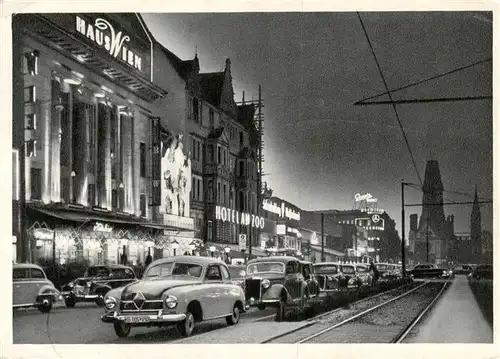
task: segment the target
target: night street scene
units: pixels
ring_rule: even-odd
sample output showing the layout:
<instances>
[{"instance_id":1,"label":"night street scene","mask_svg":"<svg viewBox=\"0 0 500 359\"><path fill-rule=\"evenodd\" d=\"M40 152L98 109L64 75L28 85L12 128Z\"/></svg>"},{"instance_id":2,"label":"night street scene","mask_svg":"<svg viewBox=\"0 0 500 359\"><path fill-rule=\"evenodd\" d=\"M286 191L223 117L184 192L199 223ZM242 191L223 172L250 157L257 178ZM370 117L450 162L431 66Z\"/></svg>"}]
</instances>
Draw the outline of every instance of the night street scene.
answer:
<instances>
[{"instance_id":1,"label":"night street scene","mask_svg":"<svg viewBox=\"0 0 500 359\"><path fill-rule=\"evenodd\" d=\"M180 13L25 13L12 16L12 115L12 268L13 344L142 344L493 343L493 13L472 11L412 12L352 12Z\"/></svg>"}]
</instances>

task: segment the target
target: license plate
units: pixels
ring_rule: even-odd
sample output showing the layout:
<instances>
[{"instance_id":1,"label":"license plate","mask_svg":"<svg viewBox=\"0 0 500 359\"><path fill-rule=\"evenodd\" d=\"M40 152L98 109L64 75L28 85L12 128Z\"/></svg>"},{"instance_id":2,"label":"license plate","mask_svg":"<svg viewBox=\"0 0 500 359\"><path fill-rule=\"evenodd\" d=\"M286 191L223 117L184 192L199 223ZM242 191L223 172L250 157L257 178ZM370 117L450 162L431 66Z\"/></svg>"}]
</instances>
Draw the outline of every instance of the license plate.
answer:
<instances>
[{"instance_id":1,"label":"license plate","mask_svg":"<svg viewBox=\"0 0 500 359\"><path fill-rule=\"evenodd\" d=\"M125 320L126 323L145 323L150 321L150 318L148 317L126 317Z\"/></svg>"}]
</instances>

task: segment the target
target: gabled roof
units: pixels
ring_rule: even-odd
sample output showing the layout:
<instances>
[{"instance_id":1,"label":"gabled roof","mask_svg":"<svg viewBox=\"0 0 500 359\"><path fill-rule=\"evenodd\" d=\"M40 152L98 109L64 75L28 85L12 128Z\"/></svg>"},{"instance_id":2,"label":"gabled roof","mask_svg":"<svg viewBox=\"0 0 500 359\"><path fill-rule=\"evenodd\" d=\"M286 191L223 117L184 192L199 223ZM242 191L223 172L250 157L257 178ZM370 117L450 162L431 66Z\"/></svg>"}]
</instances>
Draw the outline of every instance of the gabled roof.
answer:
<instances>
[{"instance_id":1,"label":"gabled roof","mask_svg":"<svg viewBox=\"0 0 500 359\"><path fill-rule=\"evenodd\" d=\"M224 72L215 72L211 73L199 73L199 84L202 92L202 96L211 104L216 107L220 106L222 91L224 86L225 74Z\"/></svg>"},{"instance_id":2,"label":"gabled roof","mask_svg":"<svg viewBox=\"0 0 500 359\"><path fill-rule=\"evenodd\" d=\"M178 57L173 53L161 44L155 40L156 44L159 48L166 56L169 61L178 73L183 79L187 79L187 78L192 71L196 71L199 67L199 62L197 56L191 60L183 60Z\"/></svg>"}]
</instances>

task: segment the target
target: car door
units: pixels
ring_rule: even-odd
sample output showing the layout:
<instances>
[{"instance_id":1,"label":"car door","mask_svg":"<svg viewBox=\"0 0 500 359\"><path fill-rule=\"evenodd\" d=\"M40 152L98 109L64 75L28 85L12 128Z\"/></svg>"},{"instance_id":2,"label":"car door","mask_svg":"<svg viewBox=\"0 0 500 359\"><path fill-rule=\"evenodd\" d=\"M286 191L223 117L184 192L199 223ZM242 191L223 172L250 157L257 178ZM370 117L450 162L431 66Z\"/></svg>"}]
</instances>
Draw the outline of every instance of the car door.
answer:
<instances>
[{"instance_id":1,"label":"car door","mask_svg":"<svg viewBox=\"0 0 500 359\"><path fill-rule=\"evenodd\" d=\"M231 313L235 302L235 285L232 279L227 267L223 265L219 265L220 270L222 278L221 291L221 298L220 296L221 305L223 305L222 311L226 311L227 313Z\"/></svg>"},{"instance_id":2,"label":"car door","mask_svg":"<svg viewBox=\"0 0 500 359\"><path fill-rule=\"evenodd\" d=\"M31 303L29 299L29 292L27 289L28 282L29 272L28 268L13 268L13 306L19 305L23 305Z\"/></svg>"},{"instance_id":3,"label":"car door","mask_svg":"<svg viewBox=\"0 0 500 359\"><path fill-rule=\"evenodd\" d=\"M203 297L204 306L202 303L202 308L204 316L207 319L219 316L227 313L226 305L222 303L221 294L223 293L222 276L220 270L219 264L212 264L207 266L204 280Z\"/></svg>"},{"instance_id":4,"label":"car door","mask_svg":"<svg viewBox=\"0 0 500 359\"><path fill-rule=\"evenodd\" d=\"M302 273L301 268L300 262L296 261L289 261L286 266L285 277L285 287L292 298L295 301L302 299L304 278Z\"/></svg>"}]
</instances>

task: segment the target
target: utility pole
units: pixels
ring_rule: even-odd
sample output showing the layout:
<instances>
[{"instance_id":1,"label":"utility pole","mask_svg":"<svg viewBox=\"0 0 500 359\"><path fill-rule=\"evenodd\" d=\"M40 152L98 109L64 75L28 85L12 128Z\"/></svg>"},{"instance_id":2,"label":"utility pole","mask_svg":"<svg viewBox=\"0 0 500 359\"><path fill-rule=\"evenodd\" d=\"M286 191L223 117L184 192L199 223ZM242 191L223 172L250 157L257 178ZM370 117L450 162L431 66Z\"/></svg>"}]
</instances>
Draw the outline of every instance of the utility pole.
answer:
<instances>
[{"instance_id":1,"label":"utility pole","mask_svg":"<svg viewBox=\"0 0 500 359\"><path fill-rule=\"evenodd\" d=\"M430 215L428 211L427 213L426 230L426 262L429 263L429 225Z\"/></svg>"},{"instance_id":2,"label":"utility pole","mask_svg":"<svg viewBox=\"0 0 500 359\"><path fill-rule=\"evenodd\" d=\"M404 201L405 203L404 192L404 187L406 183L402 181L401 184L401 189L402 211L402 231L401 252L402 272L402 276L405 277L406 275L406 271L405 244L405 208Z\"/></svg>"},{"instance_id":3,"label":"utility pole","mask_svg":"<svg viewBox=\"0 0 500 359\"><path fill-rule=\"evenodd\" d=\"M325 261L324 250L324 213L321 213L321 261L323 262Z\"/></svg>"}]
</instances>

